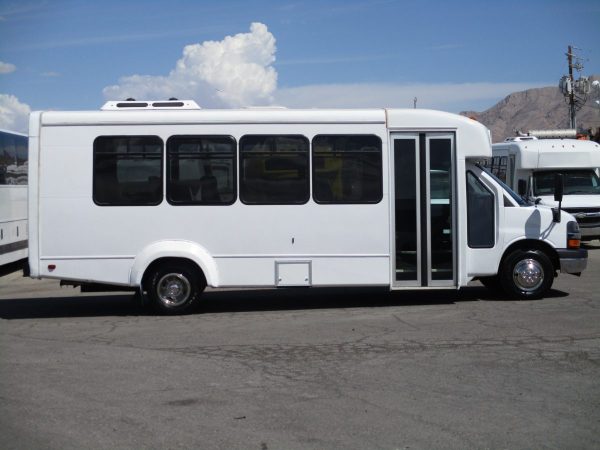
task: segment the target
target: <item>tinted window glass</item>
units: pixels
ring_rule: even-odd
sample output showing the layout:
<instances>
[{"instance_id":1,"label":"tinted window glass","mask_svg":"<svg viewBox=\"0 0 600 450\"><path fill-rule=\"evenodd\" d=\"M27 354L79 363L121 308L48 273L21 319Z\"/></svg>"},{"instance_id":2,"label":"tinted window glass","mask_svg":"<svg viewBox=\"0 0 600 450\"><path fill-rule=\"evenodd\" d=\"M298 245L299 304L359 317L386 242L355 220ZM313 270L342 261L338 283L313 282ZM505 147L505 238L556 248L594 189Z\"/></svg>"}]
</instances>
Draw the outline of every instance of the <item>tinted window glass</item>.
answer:
<instances>
[{"instance_id":1,"label":"tinted window glass","mask_svg":"<svg viewBox=\"0 0 600 450\"><path fill-rule=\"evenodd\" d=\"M249 204L302 204L307 202L309 197L309 183L308 168L309 162L308 139L302 136L278 135L250 135L240 138L240 197L243 202Z\"/></svg>"},{"instance_id":2,"label":"tinted window glass","mask_svg":"<svg viewBox=\"0 0 600 450\"><path fill-rule=\"evenodd\" d=\"M507 156L496 156L491 159L491 163L489 167L491 172L501 180L505 183L507 182Z\"/></svg>"},{"instance_id":3,"label":"tinted window glass","mask_svg":"<svg viewBox=\"0 0 600 450\"><path fill-rule=\"evenodd\" d=\"M93 198L95 203L102 206L143 205L158 205L162 200L162 157L163 141L157 136L103 136L96 138L94 143Z\"/></svg>"},{"instance_id":4,"label":"tinted window glass","mask_svg":"<svg viewBox=\"0 0 600 450\"><path fill-rule=\"evenodd\" d=\"M5 132L0 132L0 185L26 185L28 173L28 137Z\"/></svg>"},{"instance_id":5,"label":"tinted window glass","mask_svg":"<svg viewBox=\"0 0 600 450\"><path fill-rule=\"evenodd\" d=\"M329 204L344 203L378 203L382 198L382 158L381 141L379 137L370 135L318 135L313 140L313 197L316 202Z\"/></svg>"},{"instance_id":6,"label":"tinted window glass","mask_svg":"<svg viewBox=\"0 0 600 450\"><path fill-rule=\"evenodd\" d=\"M167 198L170 203L178 205L225 205L235 202L236 192L235 154L236 146L235 140L229 136L174 136L169 139L167 143Z\"/></svg>"},{"instance_id":7,"label":"tinted window glass","mask_svg":"<svg viewBox=\"0 0 600 450\"><path fill-rule=\"evenodd\" d=\"M535 172L533 175L533 182L534 196L554 195L555 180L555 176L559 173L563 174L564 195L596 195L600 194L600 180L593 169L582 169L580 170L571 170L549 171Z\"/></svg>"},{"instance_id":8,"label":"tinted window glass","mask_svg":"<svg viewBox=\"0 0 600 450\"><path fill-rule=\"evenodd\" d=\"M483 169L486 171L486 174L496 181L504 190L515 202L521 206L526 206L527 204L523 199L508 186L487 169ZM478 167L482 168L481 166Z\"/></svg>"},{"instance_id":9,"label":"tinted window glass","mask_svg":"<svg viewBox=\"0 0 600 450\"><path fill-rule=\"evenodd\" d=\"M490 248L494 246L495 240L495 203L494 194L488 190L476 176L471 172L467 172L467 208L468 230L468 245L472 248Z\"/></svg>"}]
</instances>

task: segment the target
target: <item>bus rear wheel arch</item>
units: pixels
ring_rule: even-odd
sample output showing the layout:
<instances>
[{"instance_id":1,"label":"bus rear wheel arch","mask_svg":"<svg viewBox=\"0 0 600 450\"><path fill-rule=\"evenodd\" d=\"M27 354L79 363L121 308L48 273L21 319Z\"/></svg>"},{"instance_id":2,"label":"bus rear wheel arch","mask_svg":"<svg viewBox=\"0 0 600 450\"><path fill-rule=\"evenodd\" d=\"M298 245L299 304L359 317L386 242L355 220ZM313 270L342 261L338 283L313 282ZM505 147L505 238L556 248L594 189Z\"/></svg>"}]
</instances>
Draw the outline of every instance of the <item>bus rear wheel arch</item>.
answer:
<instances>
[{"instance_id":1,"label":"bus rear wheel arch","mask_svg":"<svg viewBox=\"0 0 600 450\"><path fill-rule=\"evenodd\" d=\"M160 314L183 314L191 312L196 305L201 294L207 285L204 275L195 263L185 259L173 258L162 258L152 263L145 272L143 279L142 288L146 293L151 307Z\"/></svg>"}]
</instances>

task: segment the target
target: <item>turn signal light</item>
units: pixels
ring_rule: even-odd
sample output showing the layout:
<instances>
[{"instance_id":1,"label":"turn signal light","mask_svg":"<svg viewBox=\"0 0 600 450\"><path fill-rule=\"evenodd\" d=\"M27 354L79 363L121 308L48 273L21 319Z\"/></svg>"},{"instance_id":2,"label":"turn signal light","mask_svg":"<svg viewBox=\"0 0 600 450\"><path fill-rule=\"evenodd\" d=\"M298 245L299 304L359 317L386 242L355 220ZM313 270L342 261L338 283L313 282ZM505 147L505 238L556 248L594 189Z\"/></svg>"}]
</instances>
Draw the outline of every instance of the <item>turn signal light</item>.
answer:
<instances>
[{"instance_id":1,"label":"turn signal light","mask_svg":"<svg viewBox=\"0 0 600 450\"><path fill-rule=\"evenodd\" d=\"M50 272L56 269L56 265L52 264L50 264L49 266L48 264L48 269Z\"/></svg>"},{"instance_id":2,"label":"turn signal light","mask_svg":"<svg viewBox=\"0 0 600 450\"><path fill-rule=\"evenodd\" d=\"M576 249L580 248L581 242L581 233L578 225L576 221L571 221L567 223L567 248Z\"/></svg>"}]
</instances>

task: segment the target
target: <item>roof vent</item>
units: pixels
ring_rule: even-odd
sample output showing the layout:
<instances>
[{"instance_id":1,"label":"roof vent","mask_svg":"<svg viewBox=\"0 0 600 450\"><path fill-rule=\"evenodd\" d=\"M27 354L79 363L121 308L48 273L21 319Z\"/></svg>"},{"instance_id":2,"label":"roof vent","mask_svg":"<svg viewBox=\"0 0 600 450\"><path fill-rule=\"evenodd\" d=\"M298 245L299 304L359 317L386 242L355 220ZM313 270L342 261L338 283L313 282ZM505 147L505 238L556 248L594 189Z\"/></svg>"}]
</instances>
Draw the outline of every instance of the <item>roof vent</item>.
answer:
<instances>
[{"instance_id":1,"label":"roof vent","mask_svg":"<svg viewBox=\"0 0 600 450\"><path fill-rule=\"evenodd\" d=\"M509 142L526 141L538 140L539 139L535 136L518 136L516 137L509 137L505 139L505 142Z\"/></svg>"},{"instance_id":2,"label":"roof vent","mask_svg":"<svg viewBox=\"0 0 600 450\"><path fill-rule=\"evenodd\" d=\"M167 110L197 110L202 108L193 100L179 100L175 98L170 98L169 100L161 101L137 101L133 98L129 98L124 101L110 101L105 103L100 109L104 111L127 110L135 109L133 110L154 110L158 109Z\"/></svg>"}]
</instances>

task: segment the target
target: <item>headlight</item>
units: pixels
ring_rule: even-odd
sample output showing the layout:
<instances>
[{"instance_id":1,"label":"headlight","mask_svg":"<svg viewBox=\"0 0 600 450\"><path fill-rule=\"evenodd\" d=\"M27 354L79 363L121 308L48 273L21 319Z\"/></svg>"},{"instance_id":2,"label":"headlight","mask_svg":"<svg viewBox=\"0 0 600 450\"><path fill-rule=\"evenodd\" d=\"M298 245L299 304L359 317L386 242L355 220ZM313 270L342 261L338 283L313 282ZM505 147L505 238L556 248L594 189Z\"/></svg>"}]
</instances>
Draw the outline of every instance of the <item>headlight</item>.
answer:
<instances>
[{"instance_id":1,"label":"headlight","mask_svg":"<svg viewBox=\"0 0 600 450\"><path fill-rule=\"evenodd\" d=\"M580 247L581 241L581 234L578 223L574 221L569 221L567 224L567 248L576 249Z\"/></svg>"}]
</instances>

